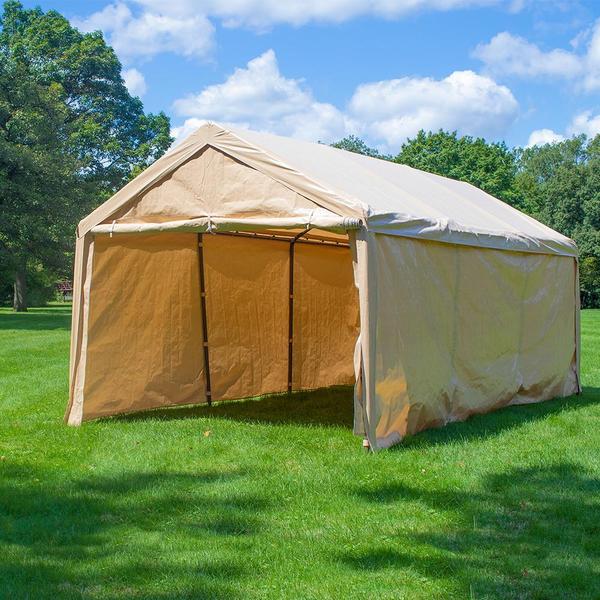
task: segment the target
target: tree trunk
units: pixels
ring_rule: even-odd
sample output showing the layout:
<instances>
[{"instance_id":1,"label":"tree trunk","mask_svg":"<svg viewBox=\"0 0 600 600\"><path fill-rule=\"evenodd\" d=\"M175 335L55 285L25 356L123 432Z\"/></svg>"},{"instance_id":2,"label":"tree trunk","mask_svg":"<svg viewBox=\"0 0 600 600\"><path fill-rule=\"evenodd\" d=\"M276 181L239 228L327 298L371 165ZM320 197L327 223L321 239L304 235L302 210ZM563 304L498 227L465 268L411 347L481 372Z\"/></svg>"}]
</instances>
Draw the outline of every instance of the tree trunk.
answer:
<instances>
[{"instance_id":1,"label":"tree trunk","mask_svg":"<svg viewBox=\"0 0 600 600\"><path fill-rule=\"evenodd\" d=\"M26 282L26 271L24 266L18 268L15 274L13 307L16 312L23 312L27 311Z\"/></svg>"}]
</instances>

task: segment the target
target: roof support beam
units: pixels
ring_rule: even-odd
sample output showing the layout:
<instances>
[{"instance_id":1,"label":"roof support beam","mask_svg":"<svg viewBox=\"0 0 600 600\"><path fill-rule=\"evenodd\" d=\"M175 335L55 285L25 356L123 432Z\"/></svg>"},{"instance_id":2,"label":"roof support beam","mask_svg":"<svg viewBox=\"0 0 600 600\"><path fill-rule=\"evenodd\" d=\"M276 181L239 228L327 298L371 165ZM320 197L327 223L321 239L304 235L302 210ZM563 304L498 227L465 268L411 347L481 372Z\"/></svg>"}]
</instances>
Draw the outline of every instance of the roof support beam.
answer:
<instances>
[{"instance_id":1,"label":"roof support beam","mask_svg":"<svg viewBox=\"0 0 600 600\"><path fill-rule=\"evenodd\" d=\"M206 232L216 233L288 229L306 229L313 228L340 233L344 233L349 230L359 229L362 225L362 220L332 215L313 215L303 217L273 217L236 219L227 217L212 217L206 216L190 219L152 223L148 222L131 223L127 222L118 223L116 222L97 225L90 230L95 234L106 234L110 235L156 233L168 231L177 231L201 233Z\"/></svg>"}]
</instances>

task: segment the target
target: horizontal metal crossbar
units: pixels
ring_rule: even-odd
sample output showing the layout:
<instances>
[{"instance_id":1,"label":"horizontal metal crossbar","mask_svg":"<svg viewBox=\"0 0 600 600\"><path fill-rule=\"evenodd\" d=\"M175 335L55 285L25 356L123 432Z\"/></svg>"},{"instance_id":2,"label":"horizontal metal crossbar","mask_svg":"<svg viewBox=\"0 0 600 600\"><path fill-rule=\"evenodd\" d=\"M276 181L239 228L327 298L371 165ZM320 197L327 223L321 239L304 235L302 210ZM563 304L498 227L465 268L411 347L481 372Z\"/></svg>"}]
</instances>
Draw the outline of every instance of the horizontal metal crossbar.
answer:
<instances>
[{"instance_id":1,"label":"horizontal metal crossbar","mask_svg":"<svg viewBox=\"0 0 600 600\"><path fill-rule=\"evenodd\" d=\"M215 233L215 235L226 236L241 237L253 239L260 239L290 243L294 238L293 236L289 236L274 234L270 234L255 232L246 232L235 231L231 232L221 232ZM343 247L348 248L350 247L349 243L345 242L313 237L314 238L307 238L297 239L294 243L304 244L321 245Z\"/></svg>"}]
</instances>

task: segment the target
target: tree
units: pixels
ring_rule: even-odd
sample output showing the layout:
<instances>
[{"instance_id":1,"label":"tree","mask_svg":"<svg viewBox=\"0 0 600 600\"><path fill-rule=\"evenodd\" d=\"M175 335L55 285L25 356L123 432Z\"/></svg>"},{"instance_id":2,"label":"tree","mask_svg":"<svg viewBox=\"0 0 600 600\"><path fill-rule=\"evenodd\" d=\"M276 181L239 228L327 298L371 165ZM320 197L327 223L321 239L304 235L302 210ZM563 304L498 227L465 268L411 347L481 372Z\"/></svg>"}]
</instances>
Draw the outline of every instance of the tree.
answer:
<instances>
[{"instance_id":1,"label":"tree","mask_svg":"<svg viewBox=\"0 0 600 600\"><path fill-rule=\"evenodd\" d=\"M388 155L382 154L376 149L370 147L361 139L354 135L350 135L332 144L333 147L356 153L375 158L379 158L387 160L392 158Z\"/></svg>"},{"instance_id":2,"label":"tree","mask_svg":"<svg viewBox=\"0 0 600 600\"><path fill-rule=\"evenodd\" d=\"M591 140L582 135L562 142L529 148L521 151L518 173L515 180L516 193L522 198L524 210L535 218L575 240L579 248L580 262L581 299L584 307L600 306L600 135Z\"/></svg>"},{"instance_id":3,"label":"tree","mask_svg":"<svg viewBox=\"0 0 600 600\"><path fill-rule=\"evenodd\" d=\"M28 263L43 261L49 268L59 268L61 234L75 218L73 207L78 181L75 175L80 165L74 155L64 151L65 122L67 111L61 99L61 89L56 86L41 86L30 74L25 63L0 54L0 256L3 264L11 269L14 275L14 310L26 310L26 283Z\"/></svg>"},{"instance_id":4,"label":"tree","mask_svg":"<svg viewBox=\"0 0 600 600\"><path fill-rule=\"evenodd\" d=\"M502 143L488 143L482 138L474 138L470 136L458 137L457 132L446 132L441 130L435 133L420 130L416 136L404 143L394 161L419 169L451 178L468 182L513 205L517 205L519 200L514 191L514 179L517 168L517 154Z\"/></svg>"},{"instance_id":5,"label":"tree","mask_svg":"<svg viewBox=\"0 0 600 600\"><path fill-rule=\"evenodd\" d=\"M569 236L573 235L577 225L583 222L583 199L586 194L587 162L586 137L582 135L563 142L531 147L520 152L518 174L515 180L515 185L522 200L523 210L550 226Z\"/></svg>"},{"instance_id":6,"label":"tree","mask_svg":"<svg viewBox=\"0 0 600 600\"><path fill-rule=\"evenodd\" d=\"M169 121L165 114L145 114L141 101L128 93L121 76L121 66L113 50L107 46L99 32L82 34L56 11L42 12L39 8L27 10L15 0L4 3L4 10L0 18L1 93L0 153L0 253L13 267L15 275L15 309L26 309L25 272L36 263L55 269L61 262L63 268L75 225L79 219L166 151L172 142L169 131Z\"/></svg>"}]
</instances>

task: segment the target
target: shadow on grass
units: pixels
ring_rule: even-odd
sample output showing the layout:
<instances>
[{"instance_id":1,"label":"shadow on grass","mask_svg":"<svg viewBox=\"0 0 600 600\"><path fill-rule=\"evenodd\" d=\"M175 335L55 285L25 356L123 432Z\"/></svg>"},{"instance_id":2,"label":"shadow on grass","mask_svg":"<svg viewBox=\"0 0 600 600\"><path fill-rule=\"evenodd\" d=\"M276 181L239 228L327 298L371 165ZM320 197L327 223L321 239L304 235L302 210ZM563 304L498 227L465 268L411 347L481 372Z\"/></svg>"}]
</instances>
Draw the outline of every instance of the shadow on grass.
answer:
<instances>
[{"instance_id":1,"label":"shadow on grass","mask_svg":"<svg viewBox=\"0 0 600 600\"><path fill-rule=\"evenodd\" d=\"M196 406L175 407L155 410L114 417L110 419L132 421L160 419L164 420L175 419L210 418L231 420L249 423L337 426L351 428L353 423L353 388L341 386L312 391L272 395L259 398L215 403L210 407L205 404Z\"/></svg>"},{"instance_id":2,"label":"shadow on grass","mask_svg":"<svg viewBox=\"0 0 600 600\"><path fill-rule=\"evenodd\" d=\"M504 431L509 430L565 412L577 410L583 407L600 403L600 388L592 387L584 387L582 394L531 404L511 406L488 413L473 416L463 422L452 423L440 428L428 430L404 439L402 443L392 447L391 451L402 451L408 449L424 448L456 442L483 439L500 434Z\"/></svg>"},{"instance_id":3,"label":"shadow on grass","mask_svg":"<svg viewBox=\"0 0 600 600\"><path fill-rule=\"evenodd\" d=\"M243 551L251 537L261 530L269 502L267 496L243 491L246 477L251 484L251 474L243 471L207 471L196 474L177 472L132 473L110 476L88 475L66 484L62 477L18 465L0 464L0 596L10 598L41 597L90 597L215 598L239 598L236 581L251 575L245 567ZM228 539L227 548L234 548L234 556L223 554L223 537Z\"/></svg>"},{"instance_id":4,"label":"shadow on grass","mask_svg":"<svg viewBox=\"0 0 600 600\"><path fill-rule=\"evenodd\" d=\"M29 330L35 331L50 330L70 330L71 324L71 305L64 304L39 308L30 308L27 312L21 313L16 313L8 308L0 308L0 330L20 330L24 331Z\"/></svg>"},{"instance_id":5,"label":"shadow on grass","mask_svg":"<svg viewBox=\"0 0 600 600\"><path fill-rule=\"evenodd\" d=\"M224 419L250 423L337 426L353 428L353 390L349 387L335 387L314 391L268 396L263 398L217 403L210 407L206 405L166 408L113 417L108 419L133 421L205 418ZM600 403L600 388L586 387L581 395L538 403L504 408L491 413L473 416L464 422L453 423L441 428L429 430L409 437L389 450L396 452L408 449L424 448L456 442L487 438L508 430L567 411L577 410L586 406Z\"/></svg>"},{"instance_id":6,"label":"shadow on grass","mask_svg":"<svg viewBox=\"0 0 600 600\"><path fill-rule=\"evenodd\" d=\"M511 469L488 476L473 490L438 489L395 483L356 489L352 492L372 508L379 506L389 514L395 510L399 516L407 507L407 503L438 515L451 514L458 525L451 527L443 524L425 525L407 536L399 535L372 546L339 555L337 559L357 571L381 571L388 569L409 568L430 579L448 580L459 584L465 598L600 598L600 578L598 574L600 555L600 480L591 477L578 465L564 462L540 468Z\"/></svg>"}]
</instances>

